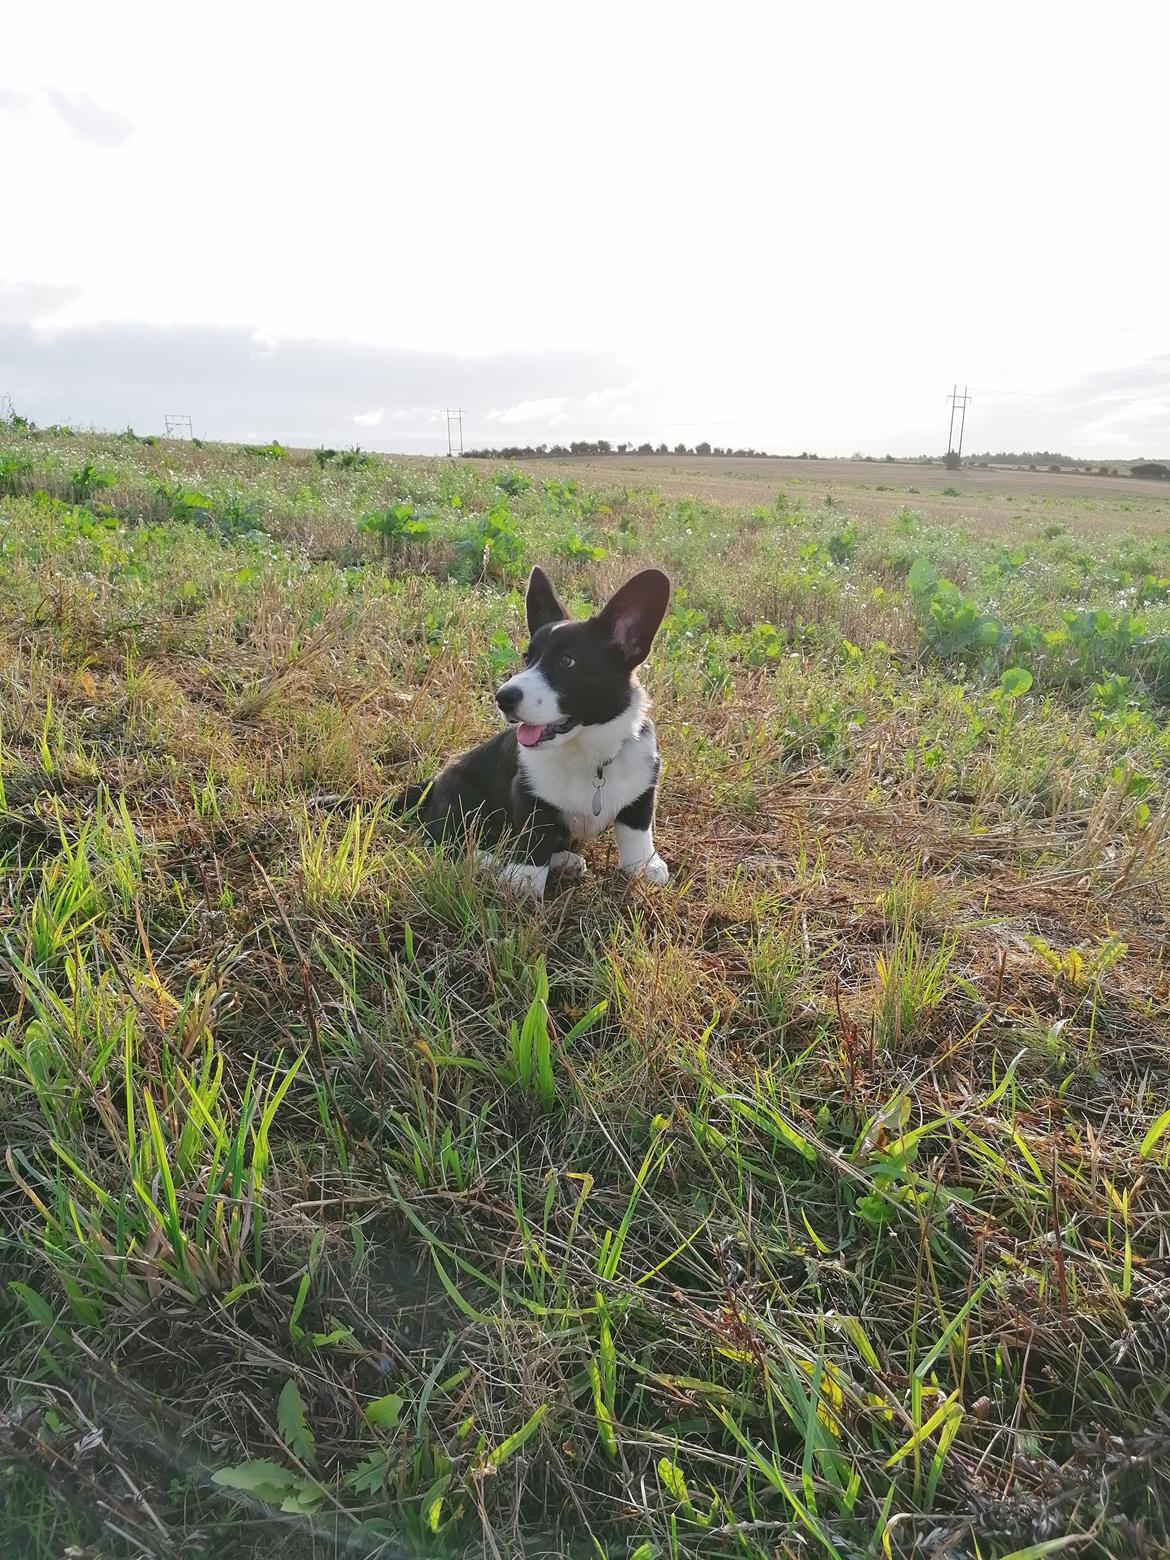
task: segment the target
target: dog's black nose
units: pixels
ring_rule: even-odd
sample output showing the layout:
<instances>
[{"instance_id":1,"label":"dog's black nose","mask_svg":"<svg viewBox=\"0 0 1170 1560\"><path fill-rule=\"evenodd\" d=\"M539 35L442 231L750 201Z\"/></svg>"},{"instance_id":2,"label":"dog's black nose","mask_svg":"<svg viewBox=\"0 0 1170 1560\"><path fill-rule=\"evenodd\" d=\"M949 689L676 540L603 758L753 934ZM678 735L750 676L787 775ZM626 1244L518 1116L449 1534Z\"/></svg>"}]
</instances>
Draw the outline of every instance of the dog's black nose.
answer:
<instances>
[{"instance_id":1,"label":"dog's black nose","mask_svg":"<svg viewBox=\"0 0 1170 1560\"><path fill-rule=\"evenodd\" d=\"M516 711L523 697L522 690L505 683L498 691L496 697L497 703L504 714L511 714Z\"/></svg>"}]
</instances>

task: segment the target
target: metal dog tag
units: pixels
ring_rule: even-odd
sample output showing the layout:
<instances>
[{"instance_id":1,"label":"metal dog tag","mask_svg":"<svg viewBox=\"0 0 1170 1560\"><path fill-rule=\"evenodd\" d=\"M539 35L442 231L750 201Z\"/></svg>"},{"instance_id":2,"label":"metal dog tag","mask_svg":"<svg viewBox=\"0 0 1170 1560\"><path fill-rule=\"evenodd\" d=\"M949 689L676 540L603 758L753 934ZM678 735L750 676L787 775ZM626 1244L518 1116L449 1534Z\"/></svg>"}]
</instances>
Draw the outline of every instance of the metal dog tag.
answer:
<instances>
[{"instance_id":1,"label":"metal dog tag","mask_svg":"<svg viewBox=\"0 0 1170 1560\"><path fill-rule=\"evenodd\" d=\"M604 769L599 764L593 781L594 789L594 795L592 805L592 813L595 818L600 816L602 809L602 793L605 783Z\"/></svg>"}]
</instances>

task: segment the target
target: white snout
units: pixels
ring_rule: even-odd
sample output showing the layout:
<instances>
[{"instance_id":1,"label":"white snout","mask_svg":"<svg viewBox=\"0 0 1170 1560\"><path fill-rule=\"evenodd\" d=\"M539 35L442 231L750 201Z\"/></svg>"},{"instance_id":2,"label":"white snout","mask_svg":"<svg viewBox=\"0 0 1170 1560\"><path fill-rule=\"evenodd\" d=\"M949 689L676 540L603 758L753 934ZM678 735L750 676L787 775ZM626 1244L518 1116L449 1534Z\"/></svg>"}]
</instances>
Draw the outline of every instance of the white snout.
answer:
<instances>
[{"instance_id":1,"label":"white snout","mask_svg":"<svg viewBox=\"0 0 1170 1560\"><path fill-rule=\"evenodd\" d=\"M513 690L519 691L521 695L520 702L508 711L509 718L527 724L541 725L553 723L563 718L563 713L556 692L538 668L528 668L507 680L498 691Z\"/></svg>"}]
</instances>

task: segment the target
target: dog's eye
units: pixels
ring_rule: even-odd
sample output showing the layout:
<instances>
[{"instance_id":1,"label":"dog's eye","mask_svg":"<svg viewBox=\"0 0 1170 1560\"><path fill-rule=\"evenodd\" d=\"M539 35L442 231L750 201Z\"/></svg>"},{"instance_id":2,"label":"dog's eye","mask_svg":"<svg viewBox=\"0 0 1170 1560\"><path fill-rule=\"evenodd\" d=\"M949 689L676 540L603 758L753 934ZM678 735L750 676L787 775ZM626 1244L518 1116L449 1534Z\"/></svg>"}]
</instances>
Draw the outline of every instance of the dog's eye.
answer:
<instances>
[{"instance_id":1,"label":"dog's eye","mask_svg":"<svg viewBox=\"0 0 1170 1560\"><path fill-rule=\"evenodd\" d=\"M575 664L574 658L566 652L560 654L557 659L557 664L560 669L567 670L572 668Z\"/></svg>"}]
</instances>

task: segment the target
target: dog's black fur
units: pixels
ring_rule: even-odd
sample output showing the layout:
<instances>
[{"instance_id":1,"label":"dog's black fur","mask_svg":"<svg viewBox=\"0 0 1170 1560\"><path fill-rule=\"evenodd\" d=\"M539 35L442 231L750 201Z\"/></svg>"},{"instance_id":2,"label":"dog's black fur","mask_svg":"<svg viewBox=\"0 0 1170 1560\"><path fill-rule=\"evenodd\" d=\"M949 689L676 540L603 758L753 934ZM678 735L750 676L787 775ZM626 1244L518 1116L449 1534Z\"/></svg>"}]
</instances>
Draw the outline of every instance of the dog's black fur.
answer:
<instances>
[{"instance_id":1,"label":"dog's black fur","mask_svg":"<svg viewBox=\"0 0 1170 1560\"><path fill-rule=\"evenodd\" d=\"M462 838L472 826L484 846L497 846L507 836L516 836L519 859L545 865L554 853L569 848L569 829L556 811L531 793L519 768L517 739L514 729L507 728L448 764L430 783L408 787L400 802L402 811L418 807L417 817L427 835L436 841Z\"/></svg>"}]
</instances>

